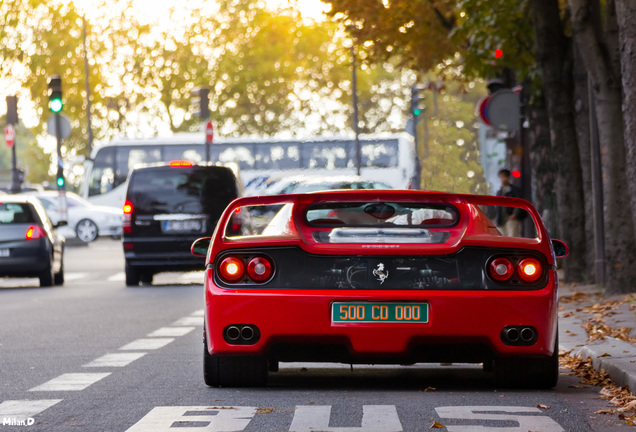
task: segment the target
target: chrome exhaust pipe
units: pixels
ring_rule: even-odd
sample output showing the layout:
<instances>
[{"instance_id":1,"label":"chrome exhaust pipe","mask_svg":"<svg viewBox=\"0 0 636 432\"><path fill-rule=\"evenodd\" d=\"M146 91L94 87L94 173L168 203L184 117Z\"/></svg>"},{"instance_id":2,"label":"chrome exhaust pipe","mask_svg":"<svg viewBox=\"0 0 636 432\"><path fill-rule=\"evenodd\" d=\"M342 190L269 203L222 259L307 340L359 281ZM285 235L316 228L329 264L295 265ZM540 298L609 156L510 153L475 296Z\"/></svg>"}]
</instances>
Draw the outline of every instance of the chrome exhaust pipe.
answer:
<instances>
[{"instance_id":1,"label":"chrome exhaust pipe","mask_svg":"<svg viewBox=\"0 0 636 432\"><path fill-rule=\"evenodd\" d=\"M520 335L521 339L525 342L529 342L533 340L535 336L535 333L533 329L529 327L525 327L521 330Z\"/></svg>"},{"instance_id":2,"label":"chrome exhaust pipe","mask_svg":"<svg viewBox=\"0 0 636 432\"><path fill-rule=\"evenodd\" d=\"M508 328L505 334L508 341L513 343L518 341L520 336L520 334L519 330L515 327L512 327Z\"/></svg>"},{"instance_id":3,"label":"chrome exhaust pipe","mask_svg":"<svg viewBox=\"0 0 636 432\"><path fill-rule=\"evenodd\" d=\"M238 340L241 335L241 330L236 326L229 326L226 330L226 335L227 339L231 341L235 341Z\"/></svg>"},{"instance_id":4,"label":"chrome exhaust pipe","mask_svg":"<svg viewBox=\"0 0 636 432\"><path fill-rule=\"evenodd\" d=\"M246 341L250 341L254 336L255 334L254 329L250 326L245 326L241 328L240 334L241 338Z\"/></svg>"}]
</instances>

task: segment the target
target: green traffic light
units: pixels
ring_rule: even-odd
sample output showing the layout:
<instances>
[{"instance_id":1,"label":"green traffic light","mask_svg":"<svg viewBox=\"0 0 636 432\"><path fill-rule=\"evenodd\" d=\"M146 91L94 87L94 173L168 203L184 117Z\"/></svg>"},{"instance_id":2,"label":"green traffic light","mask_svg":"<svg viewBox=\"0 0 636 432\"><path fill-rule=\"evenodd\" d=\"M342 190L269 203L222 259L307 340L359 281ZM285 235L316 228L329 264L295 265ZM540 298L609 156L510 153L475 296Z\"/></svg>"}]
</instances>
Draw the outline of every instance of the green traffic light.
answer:
<instances>
[{"instance_id":1,"label":"green traffic light","mask_svg":"<svg viewBox=\"0 0 636 432\"><path fill-rule=\"evenodd\" d=\"M49 105L50 110L55 113L57 113L61 111L63 107L63 103L61 99L59 98L55 98L57 99L51 99Z\"/></svg>"},{"instance_id":2,"label":"green traffic light","mask_svg":"<svg viewBox=\"0 0 636 432\"><path fill-rule=\"evenodd\" d=\"M58 187L63 187L65 183L65 181L64 177L58 177L57 179L57 183Z\"/></svg>"},{"instance_id":3,"label":"green traffic light","mask_svg":"<svg viewBox=\"0 0 636 432\"><path fill-rule=\"evenodd\" d=\"M419 116L421 114L421 110L419 109L415 109L413 112L413 113L415 116Z\"/></svg>"}]
</instances>

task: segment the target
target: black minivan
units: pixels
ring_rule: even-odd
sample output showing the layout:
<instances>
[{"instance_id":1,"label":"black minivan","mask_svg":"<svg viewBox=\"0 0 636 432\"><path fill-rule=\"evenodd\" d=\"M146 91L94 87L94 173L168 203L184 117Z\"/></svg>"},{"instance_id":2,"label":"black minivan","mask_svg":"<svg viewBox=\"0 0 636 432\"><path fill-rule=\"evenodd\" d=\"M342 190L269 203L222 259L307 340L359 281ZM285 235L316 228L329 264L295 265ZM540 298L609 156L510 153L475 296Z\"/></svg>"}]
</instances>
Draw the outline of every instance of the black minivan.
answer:
<instances>
[{"instance_id":1,"label":"black minivan","mask_svg":"<svg viewBox=\"0 0 636 432\"><path fill-rule=\"evenodd\" d=\"M202 163L196 164L186 161L174 161L169 163L135 168L129 176L124 210L123 243L125 262L125 277L127 286L136 286L140 283L151 284L154 274L162 272L204 270L204 258L193 256L190 251L192 243L198 238L212 235L218 220L229 203L242 194L242 185L230 167ZM231 229L241 232L246 228L240 223L235 223Z\"/></svg>"}]
</instances>

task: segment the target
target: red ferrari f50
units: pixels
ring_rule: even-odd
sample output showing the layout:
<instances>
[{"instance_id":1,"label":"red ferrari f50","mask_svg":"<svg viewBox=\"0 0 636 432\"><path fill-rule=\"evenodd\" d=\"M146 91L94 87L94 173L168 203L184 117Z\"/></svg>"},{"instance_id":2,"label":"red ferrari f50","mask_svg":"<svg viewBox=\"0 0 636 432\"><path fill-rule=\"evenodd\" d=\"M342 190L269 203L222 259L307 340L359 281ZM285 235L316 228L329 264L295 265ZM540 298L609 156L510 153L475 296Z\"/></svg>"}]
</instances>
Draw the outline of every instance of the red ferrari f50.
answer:
<instances>
[{"instance_id":1,"label":"red ferrari f50","mask_svg":"<svg viewBox=\"0 0 636 432\"><path fill-rule=\"evenodd\" d=\"M276 371L280 361L311 361L368 364L401 364L423 362L462 362L483 363L485 370L493 370L496 383L503 386L548 388L556 385L558 374L557 307L557 277L555 257L568 255L565 243L550 238L535 208L523 199L412 191L334 191L306 194L240 198L230 204L218 224L213 237L200 239L192 245L192 253L206 256L205 287L204 380L210 386L265 386L269 371ZM492 221L499 210L514 215L522 226L523 237L504 237Z\"/></svg>"}]
</instances>

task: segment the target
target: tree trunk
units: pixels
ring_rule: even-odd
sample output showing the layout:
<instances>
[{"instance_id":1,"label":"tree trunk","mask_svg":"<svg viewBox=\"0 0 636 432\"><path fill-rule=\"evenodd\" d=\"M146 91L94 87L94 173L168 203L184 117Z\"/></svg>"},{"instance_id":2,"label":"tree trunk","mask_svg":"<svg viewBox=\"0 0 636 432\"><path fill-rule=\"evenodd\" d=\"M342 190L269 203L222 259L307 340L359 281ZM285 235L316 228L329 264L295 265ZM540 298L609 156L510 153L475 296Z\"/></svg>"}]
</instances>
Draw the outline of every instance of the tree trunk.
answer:
<instances>
[{"instance_id":1,"label":"tree trunk","mask_svg":"<svg viewBox=\"0 0 636 432\"><path fill-rule=\"evenodd\" d=\"M616 0L616 14L618 19L619 39L623 101L624 136L627 155L626 164L626 177L628 185L633 223L636 227L636 28L633 23L636 18L636 2L632 0Z\"/></svg>"},{"instance_id":2,"label":"tree trunk","mask_svg":"<svg viewBox=\"0 0 636 432\"><path fill-rule=\"evenodd\" d=\"M592 13L594 6L598 6L597 0L569 0L572 13L572 23L575 40L579 48L589 74L596 105L596 110L601 146L604 182L606 264L606 290L610 293L618 293L636 291L636 248L632 215L625 171L626 165L626 151L624 142L621 103L621 86L618 53L616 14L613 0L607 0L606 6L607 16L606 27L602 35L594 21L598 17L598 13Z\"/></svg>"},{"instance_id":3,"label":"tree trunk","mask_svg":"<svg viewBox=\"0 0 636 432\"><path fill-rule=\"evenodd\" d=\"M563 261L564 279L568 281L581 282L586 269L585 218L583 200L581 166L574 122L574 98L572 80L573 52L571 40L565 36L561 22L558 0L536 0L531 3L532 7L538 63L542 74L544 92L550 124L551 143L558 168L556 180L556 192L560 237L570 246L570 256Z\"/></svg>"},{"instance_id":4,"label":"tree trunk","mask_svg":"<svg viewBox=\"0 0 636 432\"><path fill-rule=\"evenodd\" d=\"M592 176L591 141L590 118L589 87L588 74L577 46L575 47L574 54L573 80L574 84L574 118L580 157L583 186L583 191L592 191ZM584 279L594 280L594 271L596 258L594 244L594 204L593 199L584 199L585 225L585 240L587 248L585 256L587 270Z\"/></svg>"},{"instance_id":5,"label":"tree trunk","mask_svg":"<svg viewBox=\"0 0 636 432\"><path fill-rule=\"evenodd\" d=\"M561 237L558 227L555 184L558 167L555 163L551 146L548 114L543 99L530 105L529 109L530 123L532 127L530 140L531 144L530 150L532 187L532 201L541 215L550 235L556 238Z\"/></svg>"}]
</instances>

